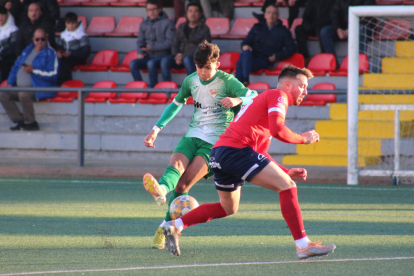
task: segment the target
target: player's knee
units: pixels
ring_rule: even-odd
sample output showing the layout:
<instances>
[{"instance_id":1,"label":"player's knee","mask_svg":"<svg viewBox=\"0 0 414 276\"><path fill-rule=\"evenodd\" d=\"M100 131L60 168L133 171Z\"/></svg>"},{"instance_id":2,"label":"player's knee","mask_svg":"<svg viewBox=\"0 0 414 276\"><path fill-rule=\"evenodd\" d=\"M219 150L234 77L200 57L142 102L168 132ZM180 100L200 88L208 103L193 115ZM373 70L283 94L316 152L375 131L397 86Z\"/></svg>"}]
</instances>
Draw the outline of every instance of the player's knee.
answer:
<instances>
[{"instance_id":1,"label":"player's knee","mask_svg":"<svg viewBox=\"0 0 414 276\"><path fill-rule=\"evenodd\" d=\"M235 214L238 210L238 206L223 206L222 204L222 206L225 211L228 217L229 216Z\"/></svg>"}]
</instances>

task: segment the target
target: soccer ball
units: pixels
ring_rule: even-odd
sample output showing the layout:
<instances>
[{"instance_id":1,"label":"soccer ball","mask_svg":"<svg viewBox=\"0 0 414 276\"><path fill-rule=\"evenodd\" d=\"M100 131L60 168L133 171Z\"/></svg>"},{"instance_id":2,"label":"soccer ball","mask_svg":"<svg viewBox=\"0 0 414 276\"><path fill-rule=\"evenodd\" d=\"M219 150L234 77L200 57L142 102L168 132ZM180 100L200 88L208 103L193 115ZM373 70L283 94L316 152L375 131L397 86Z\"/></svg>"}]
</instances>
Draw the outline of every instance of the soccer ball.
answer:
<instances>
[{"instance_id":1,"label":"soccer ball","mask_svg":"<svg viewBox=\"0 0 414 276\"><path fill-rule=\"evenodd\" d=\"M172 219L176 219L180 217L199 206L199 204L196 199L188 195L182 195L174 199L170 206L169 212Z\"/></svg>"}]
</instances>

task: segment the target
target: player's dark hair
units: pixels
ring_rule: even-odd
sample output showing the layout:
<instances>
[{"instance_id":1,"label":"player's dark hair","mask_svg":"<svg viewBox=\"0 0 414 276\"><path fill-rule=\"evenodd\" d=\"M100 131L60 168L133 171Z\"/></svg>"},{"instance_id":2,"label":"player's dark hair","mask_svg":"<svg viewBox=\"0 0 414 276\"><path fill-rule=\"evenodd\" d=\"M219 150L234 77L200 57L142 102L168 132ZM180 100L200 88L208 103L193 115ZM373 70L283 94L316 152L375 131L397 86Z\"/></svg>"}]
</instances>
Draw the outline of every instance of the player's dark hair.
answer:
<instances>
[{"instance_id":1,"label":"player's dark hair","mask_svg":"<svg viewBox=\"0 0 414 276\"><path fill-rule=\"evenodd\" d=\"M8 12L8 10L4 7L0 7L0 14L7 14Z\"/></svg>"},{"instance_id":2,"label":"player's dark hair","mask_svg":"<svg viewBox=\"0 0 414 276\"><path fill-rule=\"evenodd\" d=\"M161 3L159 1L155 0L149 0L146 2L146 6L149 4L156 5L158 9L161 9L162 7Z\"/></svg>"},{"instance_id":3,"label":"player's dark hair","mask_svg":"<svg viewBox=\"0 0 414 276\"><path fill-rule=\"evenodd\" d=\"M200 68L203 68L206 64L211 63L215 63L217 62L219 57L220 51L219 47L215 44L209 43L206 39L205 41L198 45L198 47L196 50L194 54L194 61L196 65Z\"/></svg>"},{"instance_id":4,"label":"player's dark hair","mask_svg":"<svg viewBox=\"0 0 414 276\"><path fill-rule=\"evenodd\" d=\"M78 22L78 15L76 13L72 12L68 12L65 16L65 22Z\"/></svg>"},{"instance_id":5,"label":"player's dark hair","mask_svg":"<svg viewBox=\"0 0 414 276\"><path fill-rule=\"evenodd\" d=\"M282 80L281 79L286 77L291 78L296 78L299 74L306 76L307 79L309 79L313 78L313 74L312 73L309 69L305 68L299 68L292 65L288 65L284 66L278 78L278 80Z\"/></svg>"},{"instance_id":6,"label":"player's dark hair","mask_svg":"<svg viewBox=\"0 0 414 276\"><path fill-rule=\"evenodd\" d=\"M187 5L186 10L187 11L190 6L193 6L198 7L200 13L203 13L203 10L201 4L200 4L196 2L191 2Z\"/></svg>"}]
</instances>

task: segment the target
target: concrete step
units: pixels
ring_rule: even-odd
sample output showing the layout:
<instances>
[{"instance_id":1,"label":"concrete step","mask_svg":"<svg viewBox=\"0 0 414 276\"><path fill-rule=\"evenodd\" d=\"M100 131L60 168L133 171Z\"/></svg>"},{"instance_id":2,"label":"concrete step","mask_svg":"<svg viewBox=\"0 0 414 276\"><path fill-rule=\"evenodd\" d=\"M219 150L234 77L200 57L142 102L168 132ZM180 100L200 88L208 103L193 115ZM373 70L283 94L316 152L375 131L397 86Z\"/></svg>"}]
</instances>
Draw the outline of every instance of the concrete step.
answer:
<instances>
[{"instance_id":1,"label":"concrete step","mask_svg":"<svg viewBox=\"0 0 414 276\"><path fill-rule=\"evenodd\" d=\"M347 156L337 156L333 155L321 156L294 155L293 155L283 157L282 165L299 165L322 166L334 167L338 166L347 166ZM358 166L364 167L367 166L371 166L379 164L381 161L381 157L358 157Z\"/></svg>"},{"instance_id":2,"label":"concrete step","mask_svg":"<svg viewBox=\"0 0 414 276\"><path fill-rule=\"evenodd\" d=\"M359 120L388 121L394 121L394 111L359 111L358 116ZM347 120L347 104L339 103L334 103L329 106L331 107L330 112L330 119L335 120ZM400 111L400 121L410 121L414 120L414 111Z\"/></svg>"},{"instance_id":3,"label":"concrete step","mask_svg":"<svg viewBox=\"0 0 414 276\"><path fill-rule=\"evenodd\" d=\"M324 138L326 139L321 139L318 143L314 143L309 145L297 145L297 154L299 155L326 156L330 155L337 156L347 156L347 149L348 147L346 138L342 139L336 138ZM381 156L381 139L358 139L358 154L362 156Z\"/></svg>"},{"instance_id":4,"label":"concrete step","mask_svg":"<svg viewBox=\"0 0 414 276\"><path fill-rule=\"evenodd\" d=\"M363 88L368 89L411 89L414 85L414 74L363 74Z\"/></svg>"}]
</instances>

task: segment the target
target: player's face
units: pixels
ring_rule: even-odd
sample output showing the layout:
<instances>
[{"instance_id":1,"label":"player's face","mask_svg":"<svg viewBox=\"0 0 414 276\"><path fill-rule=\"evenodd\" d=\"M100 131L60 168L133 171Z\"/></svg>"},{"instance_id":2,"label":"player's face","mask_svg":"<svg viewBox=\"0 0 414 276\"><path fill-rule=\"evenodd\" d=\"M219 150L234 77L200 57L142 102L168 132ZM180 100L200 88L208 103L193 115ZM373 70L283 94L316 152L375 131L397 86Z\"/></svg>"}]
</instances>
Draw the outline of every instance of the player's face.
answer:
<instances>
[{"instance_id":1,"label":"player's face","mask_svg":"<svg viewBox=\"0 0 414 276\"><path fill-rule=\"evenodd\" d=\"M298 77L297 78L292 80L291 83L292 87L291 90L291 94L295 105L300 105L303 100L308 93L307 89L308 83L307 77L303 75L298 75Z\"/></svg>"},{"instance_id":2,"label":"player's face","mask_svg":"<svg viewBox=\"0 0 414 276\"><path fill-rule=\"evenodd\" d=\"M220 62L215 62L217 63L209 63L205 65L201 69L196 63L196 68L197 74L201 80L206 81L208 81L212 79L215 75L220 64Z\"/></svg>"}]
</instances>

